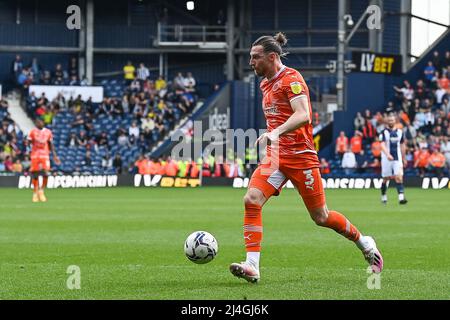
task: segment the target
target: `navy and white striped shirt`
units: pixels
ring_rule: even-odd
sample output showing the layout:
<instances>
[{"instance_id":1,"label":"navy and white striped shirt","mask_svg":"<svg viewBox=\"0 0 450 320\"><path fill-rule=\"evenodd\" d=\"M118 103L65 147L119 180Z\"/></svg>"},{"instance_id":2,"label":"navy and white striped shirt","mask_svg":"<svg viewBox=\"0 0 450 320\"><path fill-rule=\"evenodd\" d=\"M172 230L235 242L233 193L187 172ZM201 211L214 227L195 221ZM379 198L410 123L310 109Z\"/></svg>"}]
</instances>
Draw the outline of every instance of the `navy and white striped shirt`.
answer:
<instances>
[{"instance_id":1,"label":"navy and white striped shirt","mask_svg":"<svg viewBox=\"0 0 450 320\"><path fill-rule=\"evenodd\" d=\"M146 80L150 75L149 69L148 68L144 66L145 67L139 67L137 70L137 78L140 80Z\"/></svg>"},{"instance_id":2,"label":"navy and white striped shirt","mask_svg":"<svg viewBox=\"0 0 450 320\"><path fill-rule=\"evenodd\" d=\"M400 146L404 141L404 135L402 129L393 129L385 128L381 133L379 138L381 142L384 142L388 153L393 157L395 161L397 160L402 161L402 154ZM383 151L382 155L382 159L387 160L387 156L386 156Z\"/></svg>"}]
</instances>

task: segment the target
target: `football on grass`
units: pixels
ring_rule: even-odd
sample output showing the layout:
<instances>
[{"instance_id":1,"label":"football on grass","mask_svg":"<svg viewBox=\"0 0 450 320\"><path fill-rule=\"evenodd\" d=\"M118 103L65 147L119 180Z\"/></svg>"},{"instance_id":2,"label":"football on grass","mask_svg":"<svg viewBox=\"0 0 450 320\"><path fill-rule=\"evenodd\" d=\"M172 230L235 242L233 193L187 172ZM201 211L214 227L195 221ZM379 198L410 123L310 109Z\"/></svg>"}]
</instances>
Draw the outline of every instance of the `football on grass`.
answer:
<instances>
[{"instance_id":1,"label":"football on grass","mask_svg":"<svg viewBox=\"0 0 450 320\"><path fill-rule=\"evenodd\" d=\"M214 259L217 254L218 250L218 245L217 241L214 236L209 233L205 231L196 231L189 235L185 242L184 248L186 256L189 260L195 263L200 264L204 264L209 262Z\"/></svg>"}]
</instances>

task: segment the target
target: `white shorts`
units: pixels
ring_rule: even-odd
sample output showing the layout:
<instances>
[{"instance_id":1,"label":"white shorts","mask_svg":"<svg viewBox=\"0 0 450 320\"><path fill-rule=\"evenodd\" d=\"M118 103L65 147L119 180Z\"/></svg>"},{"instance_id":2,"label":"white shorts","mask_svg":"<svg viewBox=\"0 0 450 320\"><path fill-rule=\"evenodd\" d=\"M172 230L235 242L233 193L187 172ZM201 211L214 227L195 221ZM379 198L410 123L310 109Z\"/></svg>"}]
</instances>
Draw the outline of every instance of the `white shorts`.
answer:
<instances>
[{"instance_id":1,"label":"white shorts","mask_svg":"<svg viewBox=\"0 0 450 320\"><path fill-rule=\"evenodd\" d=\"M402 161L398 160L393 160L391 161L386 159L382 159L381 164L382 173L382 177L389 177L394 176L403 175L403 165Z\"/></svg>"}]
</instances>

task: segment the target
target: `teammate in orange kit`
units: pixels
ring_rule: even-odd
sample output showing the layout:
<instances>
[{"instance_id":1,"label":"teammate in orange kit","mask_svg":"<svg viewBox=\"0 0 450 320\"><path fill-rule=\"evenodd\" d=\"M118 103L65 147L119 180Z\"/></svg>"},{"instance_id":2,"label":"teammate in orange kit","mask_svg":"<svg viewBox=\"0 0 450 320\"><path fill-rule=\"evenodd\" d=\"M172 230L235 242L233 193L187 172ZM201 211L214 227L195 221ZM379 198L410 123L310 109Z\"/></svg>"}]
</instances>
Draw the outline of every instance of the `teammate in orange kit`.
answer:
<instances>
[{"instance_id":1,"label":"teammate in orange kit","mask_svg":"<svg viewBox=\"0 0 450 320\"><path fill-rule=\"evenodd\" d=\"M31 163L30 170L32 178L32 182L34 189L32 201L37 202L41 201L46 202L47 200L44 191L47 184L48 176L50 169L50 157L49 153L52 152L53 158L56 164L59 165L60 161L56 154L56 152L53 143L53 136L51 130L44 127L44 122L40 118L35 121L36 127L29 133L28 138L32 146L31 155ZM39 186L39 176L43 176L42 185Z\"/></svg>"},{"instance_id":2,"label":"teammate in orange kit","mask_svg":"<svg viewBox=\"0 0 450 320\"><path fill-rule=\"evenodd\" d=\"M373 272L381 272L383 265L383 259L373 239L369 236L364 236L350 222L347 218L337 211L328 210L319 169L320 165L313 141L311 118L312 110L309 95L309 90L301 74L296 70L283 65L280 58L285 55L281 47L288 41L281 32L274 36L262 36L253 43L250 53L250 65L256 74L264 78L260 85L263 95L263 110L266 118L267 132L258 138L257 143L267 143L266 157L252 175L247 192L244 198L245 209L244 220L244 237L247 254L245 262L230 264L230 270L232 274L253 283L258 282L260 278L259 265L262 235L262 207L270 197L279 194L284 184L289 180L295 185L304 202L311 217L317 225L330 228L354 242L361 251L370 265Z\"/></svg>"}]
</instances>

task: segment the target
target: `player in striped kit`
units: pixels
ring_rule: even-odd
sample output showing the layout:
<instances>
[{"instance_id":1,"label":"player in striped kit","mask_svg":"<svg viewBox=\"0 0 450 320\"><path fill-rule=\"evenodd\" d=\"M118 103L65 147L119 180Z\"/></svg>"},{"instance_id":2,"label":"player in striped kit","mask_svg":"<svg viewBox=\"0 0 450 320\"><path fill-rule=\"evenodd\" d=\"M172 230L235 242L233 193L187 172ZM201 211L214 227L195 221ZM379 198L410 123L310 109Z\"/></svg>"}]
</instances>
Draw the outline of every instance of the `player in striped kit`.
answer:
<instances>
[{"instance_id":1,"label":"player in striped kit","mask_svg":"<svg viewBox=\"0 0 450 320\"><path fill-rule=\"evenodd\" d=\"M383 204L386 204L388 199L386 193L389 180L394 179L397 185L398 199L400 204L406 204L407 202L404 194L403 175L403 168L406 164L406 156L405 158L406 149L403 131L395 127L396 121L396 116L394 112L390 111L387 116L387 127L381 132L380 137L382 153L381 156L381 163L383 183L381 189L381 200Z\"/></svg>"}]
</instances>

